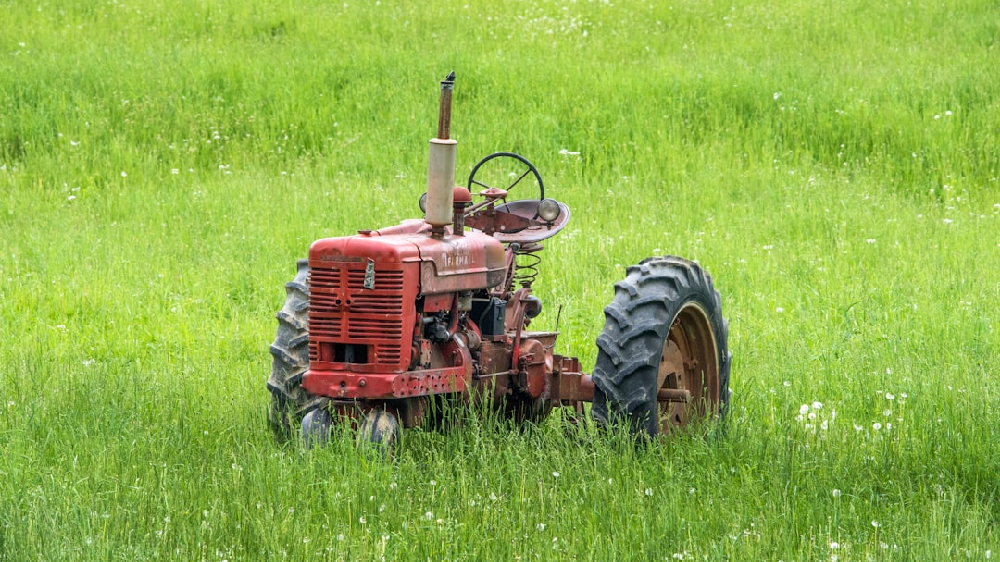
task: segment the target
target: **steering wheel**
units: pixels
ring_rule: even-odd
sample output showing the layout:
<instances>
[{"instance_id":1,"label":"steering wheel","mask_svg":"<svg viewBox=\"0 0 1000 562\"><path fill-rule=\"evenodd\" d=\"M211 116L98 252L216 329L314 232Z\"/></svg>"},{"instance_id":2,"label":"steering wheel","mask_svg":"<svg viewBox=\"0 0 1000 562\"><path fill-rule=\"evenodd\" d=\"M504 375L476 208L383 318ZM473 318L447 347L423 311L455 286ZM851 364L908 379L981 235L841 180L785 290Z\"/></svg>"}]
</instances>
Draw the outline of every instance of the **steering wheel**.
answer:
<instances>
[{"instance_id":1,"label":"steering wheel","mask_svg":"<svg viewBox=\"0 0 1000 562\"><path fill-rule=\"evenodd\" d=\"M476 179L477 173L483 165L493 160L501 158L516 160L518 163L517 168L525 167L524 172L519 174L515 172L509 175L516 178L503 191L508 192L516 186L522 180L530 174L534 176L540 191L539 200L544 199L544 187L542 179L537 169L529 160L518 154L510 152L494 152L481 160L473 167L468 180L468 188L471 193L473 185L478 185L488 190L496 188Z\"/></svg>"}]
</instances>

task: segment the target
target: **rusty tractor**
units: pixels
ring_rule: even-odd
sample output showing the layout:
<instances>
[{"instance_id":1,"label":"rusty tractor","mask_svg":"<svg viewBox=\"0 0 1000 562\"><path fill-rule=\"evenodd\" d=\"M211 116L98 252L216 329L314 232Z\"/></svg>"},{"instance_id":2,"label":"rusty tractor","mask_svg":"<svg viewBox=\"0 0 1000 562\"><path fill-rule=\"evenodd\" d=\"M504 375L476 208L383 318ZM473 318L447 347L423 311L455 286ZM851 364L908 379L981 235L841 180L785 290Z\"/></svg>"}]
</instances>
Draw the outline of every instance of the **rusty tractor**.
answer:
<instances>
[{"instance_id":1,"label":"rusty tractor","mask_svg":"<svg viewBox=\"0 0 1000 562\"><path fill-rule=\"evenodd\" d=\"M487 400L503 415L518 422L541 421L557 406L583 415L587 401L597 426L625 428L637 437L668 434L694 421L724 416L728 406L731 356L727 346L728 326L710 276L695 262L672 256L652 257L628 268L605 312L606 322L597 342L597 360L592 374L585 374L578 358L555 353L558 331L529 331L530 322L542 312L542 302L531 292L541 263L542 241L556 235L568 222L571 210L563 203L547 197L541 175L528 159L510 152L491 153L473 167L465 187L455 187L456 141L450 138L451 105L455 73L441 83L437 136L430 143L427 190L419 203L425 218L404 220L400 225L315 241L286 289L287 299L278 314L277 335L269 350L274 359L267 386L271 394L269 421L280 436L299 434L309 446L325 444L335 422L356 425L360 441L391 451L402 429L426 423L447 404ZM533 182L538 190L527 198L507 201L512 190ZM491 166L504 170L502 188L484 178Z\"/></svg>"}]
</instances>

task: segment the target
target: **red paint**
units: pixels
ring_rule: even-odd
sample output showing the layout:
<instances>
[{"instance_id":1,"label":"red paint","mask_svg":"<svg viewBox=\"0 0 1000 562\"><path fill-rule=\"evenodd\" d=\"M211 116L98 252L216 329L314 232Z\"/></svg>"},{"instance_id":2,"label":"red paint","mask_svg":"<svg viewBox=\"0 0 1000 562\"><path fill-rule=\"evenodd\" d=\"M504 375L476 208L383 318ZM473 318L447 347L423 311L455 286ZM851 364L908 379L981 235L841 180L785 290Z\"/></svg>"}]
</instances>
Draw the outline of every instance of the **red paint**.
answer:
<instances>
[{"instance_id":1,"label":"red paint","mask_svg":"<svg viewBox=\"0 0 1000 562\"><path fill-rule=\"evenodd\" d=\"M446 236L442 239L429 238L420 224L409 221L400 226L347 237L321 239L311 246L309 255L310 277L309 347L310 367L303 379L303 388L315 394L339 398L399 397L399 393L434 394L441 388L456 388L447 392L464 391L471 375L469 361L453 357L454 351L440 364L432 364L438 379L413 379L412 371L405 376L412 363L414 335L420 333L419 315L416 306L419 296L427 295L428 312L446 311L451 308L455 292L480 289L503 280L506 261L503 245L492 237L474 233L463 237ZM360 374L368 375L362 388L355 379Z\"/></svg>"},{"instance_id":2,"label":"red paint","mask_svg":"<svg viewBox=\"0 0 1000 562\"><path fill-rule=\"evenodd\" d=\"M303 387L310 393L336 398L373 399L394 399L459 392L464 392L468 389L470 381L464 366L448 367L447 368L412 371L402 374L363 374L344 371L317 371L311 370L303 380Z\"/></svg>"}]
</instances>

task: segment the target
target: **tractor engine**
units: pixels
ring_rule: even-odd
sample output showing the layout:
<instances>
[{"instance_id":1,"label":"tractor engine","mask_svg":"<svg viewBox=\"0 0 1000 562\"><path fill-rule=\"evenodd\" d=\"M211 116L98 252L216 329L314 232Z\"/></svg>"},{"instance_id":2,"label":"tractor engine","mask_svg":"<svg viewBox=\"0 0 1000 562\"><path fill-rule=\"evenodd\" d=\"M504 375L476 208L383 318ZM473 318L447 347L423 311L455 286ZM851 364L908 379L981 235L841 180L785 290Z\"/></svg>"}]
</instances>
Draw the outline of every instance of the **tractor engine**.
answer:
<instances>
[{"instance_id":1,"label":"tractor engine","mask_svg":"<svg viewBox=\"0 0 1000 562\"><path fill-rule=\"evenodd\" d=\"M470 317L475 296L479 310L503 306L489 299L487 290L504 282L507 266L506 252L500 240L474 231L462 236L432 237L429 225L414 219L392 228L361 232L355 236L318 240L309 251L310 278L309 347L310 368L303 381L303 387L312 394L355 399L400 399L414 396L466 391L473 377L473 354L481 348L482 330ZM496 324L491 322L486 331L496 332Z\"/></svg>"}]
</instances>

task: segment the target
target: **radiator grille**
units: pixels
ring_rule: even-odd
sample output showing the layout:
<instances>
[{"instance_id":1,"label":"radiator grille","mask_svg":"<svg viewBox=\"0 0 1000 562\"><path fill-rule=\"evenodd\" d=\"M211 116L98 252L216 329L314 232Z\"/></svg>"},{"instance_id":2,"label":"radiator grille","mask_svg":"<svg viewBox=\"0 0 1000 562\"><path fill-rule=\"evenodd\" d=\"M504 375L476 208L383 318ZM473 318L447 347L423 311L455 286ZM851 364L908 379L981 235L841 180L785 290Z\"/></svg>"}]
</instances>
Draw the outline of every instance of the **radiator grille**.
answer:
<instances>
[{"instance_id":1,"label":"radiator grille","mask_svg":"<svg viewBox=\"0 0 1000 562\"><path fill-rule=\"evenodd\" d=\"M311 361L321 360L320 344L366 344L375 352L369 354L369 363L396 366L401 362L404 345L409 346L408 332L404 328L404 272L399 265L382 265L375 268L372 289L364 288L367 262L345 262L322 268L312 268L310 272L309 350Z\"/></svg>"}]
</instances>

